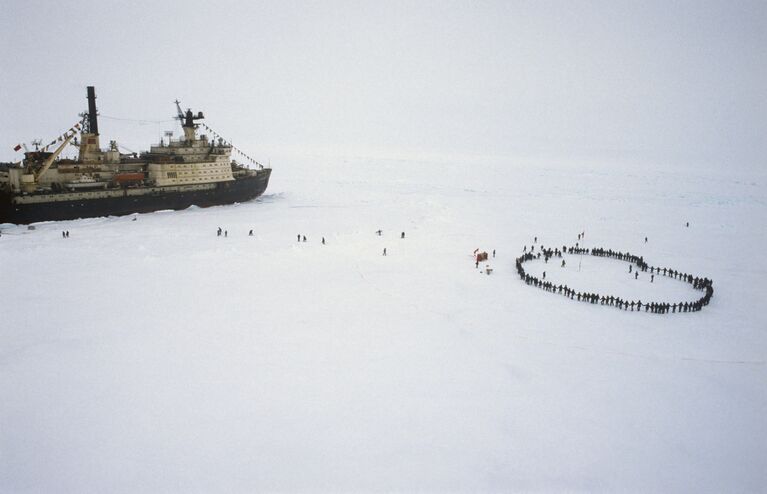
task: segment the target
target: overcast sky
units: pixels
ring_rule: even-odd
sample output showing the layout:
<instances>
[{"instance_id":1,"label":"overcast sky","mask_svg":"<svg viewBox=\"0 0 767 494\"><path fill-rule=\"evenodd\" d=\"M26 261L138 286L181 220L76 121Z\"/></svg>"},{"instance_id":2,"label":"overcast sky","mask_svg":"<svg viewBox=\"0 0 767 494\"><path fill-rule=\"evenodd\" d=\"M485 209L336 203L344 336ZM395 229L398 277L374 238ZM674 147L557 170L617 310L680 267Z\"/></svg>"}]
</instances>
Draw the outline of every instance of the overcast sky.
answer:
<instances>
[{"instance_id":1,"label":"overcast sky","mask_svg":"<svg viewBox=\"0 0 767 494\"><path fill-rule=\"evenodd\" d=\"M261 160L271 153L333 152L378 155L438 154L511 156L533 154L624 159L679 164L763 169L767 162L767 2L615 2L526 2L328 1L310 2L84 1L48 2L0 0L0 32L3 67L0 100L0 160L14 160L13 145L39 138L50 140L73 124L86 107L85 85L96 85L99 111L103 116L164 121L174 115L173 99L206 113L208 124ZM144 125L101 118L102 144L112 138L131 148L146 149L160 131L174 128L174 122Z\"/></svg>"}]
</instances>

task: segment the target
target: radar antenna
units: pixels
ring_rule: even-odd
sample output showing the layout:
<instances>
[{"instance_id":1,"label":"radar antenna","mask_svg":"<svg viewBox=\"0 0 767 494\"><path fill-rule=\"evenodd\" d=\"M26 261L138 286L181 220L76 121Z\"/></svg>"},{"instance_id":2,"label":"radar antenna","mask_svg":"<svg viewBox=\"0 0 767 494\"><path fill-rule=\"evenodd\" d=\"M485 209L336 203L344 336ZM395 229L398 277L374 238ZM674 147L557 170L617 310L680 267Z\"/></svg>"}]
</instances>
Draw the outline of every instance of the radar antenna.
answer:
<instances>
[{"instance_id":1,"label":"radar antenna","mask_svg":"<svg viewBox=\"0 0 767 494\"><path fill-rule=\"evenodd\" d=\"M174 118L182 122L182 127L187 128L195 129L198 125L193 122L196 120L203 119L204 117L203 113L199 112L195 116L189 108L186 112L182 111L179 100L174 100L177 108L177 116Z\"/></svg>"}]
</instances>

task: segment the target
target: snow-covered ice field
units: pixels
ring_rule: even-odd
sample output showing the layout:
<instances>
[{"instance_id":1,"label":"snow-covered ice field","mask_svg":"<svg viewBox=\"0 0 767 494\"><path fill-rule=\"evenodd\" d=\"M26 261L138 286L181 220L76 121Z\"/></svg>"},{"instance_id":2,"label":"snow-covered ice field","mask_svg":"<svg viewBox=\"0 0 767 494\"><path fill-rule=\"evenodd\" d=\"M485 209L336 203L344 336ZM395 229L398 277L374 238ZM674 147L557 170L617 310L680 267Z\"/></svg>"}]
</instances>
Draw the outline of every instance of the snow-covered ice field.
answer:
<instances>
[{"instance_id":1,"label":"snow-covered ice field","mask_svg":"<svg viewBox=\"0 0 767 494\"><path fill-rule=\"evenodd\" d=\"M230 206L35 225L37 229L3 225L0 249L0 492L493 491L640 491L741 492L767 489L767 261L767 181L763 174L594 163L492 158L397 160L301 156L273 159L274 171L267 194L255 202ZM712 278L716 290L711 304L698 313L655 315L580 303L524 285L515 274L514 258L537 237L545 246L573 245L584 230L584 244L641 254L648 263ZM701 294L675 279L628 275L626 262L570 255L566 268L537 261L526 265L529 272L585 290L647 300L694 300ZM475 268L471 253L477 248L498 251L489 277ZM219 226L228 231L227 238L215 236Z\"/></svg>"}]
</instances>

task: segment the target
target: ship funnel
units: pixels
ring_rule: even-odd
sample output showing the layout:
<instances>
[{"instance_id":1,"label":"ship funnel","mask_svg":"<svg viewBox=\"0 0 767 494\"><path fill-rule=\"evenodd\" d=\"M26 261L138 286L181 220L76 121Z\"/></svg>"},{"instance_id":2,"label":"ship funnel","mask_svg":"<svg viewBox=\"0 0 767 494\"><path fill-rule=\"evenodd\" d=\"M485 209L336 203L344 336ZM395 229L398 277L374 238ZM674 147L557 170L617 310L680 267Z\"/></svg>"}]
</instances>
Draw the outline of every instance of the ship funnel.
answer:
<instances>
[{"instance_id":1,"label":"ship funnel","mask_svg":"<svg viewBox=\"0 0 767 494\"><path fill-rule=\"evenodd\" d=\"M88 129L90 133L98 135L99 134L98 129L97 116L96 103L95 88L92 86L87 86L88 112Z\"/></svg>"}]
</instances>

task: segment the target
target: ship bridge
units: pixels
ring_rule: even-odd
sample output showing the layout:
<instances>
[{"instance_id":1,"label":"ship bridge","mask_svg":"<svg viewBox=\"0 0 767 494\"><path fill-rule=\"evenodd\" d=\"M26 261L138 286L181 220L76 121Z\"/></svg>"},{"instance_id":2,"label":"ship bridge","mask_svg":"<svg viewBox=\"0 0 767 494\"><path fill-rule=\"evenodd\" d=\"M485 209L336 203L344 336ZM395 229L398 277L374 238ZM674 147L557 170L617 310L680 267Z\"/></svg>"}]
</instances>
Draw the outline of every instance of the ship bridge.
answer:
<instances>
[{"instance_id":1,"label":"ship bridge","mask_svg":"<svg viewBox=\"0 0 767 494\"><path fill-rule=\"evenodd\" d=\"M195 184L228 181L234 180L231 163L232 146L224 143L222 139L217 141L209 140L205 134L197 138L195 119L203 118L201 111L195 118L190 109L184 117L179 108L179 119L185 122L182 126L185 132L184 139L173 139L169 137L167 144L162 140L158 145L151 146L150 151L143 156L148 162L149 179L157 185L174 185Z\"/></svg>"}]
</instances>

